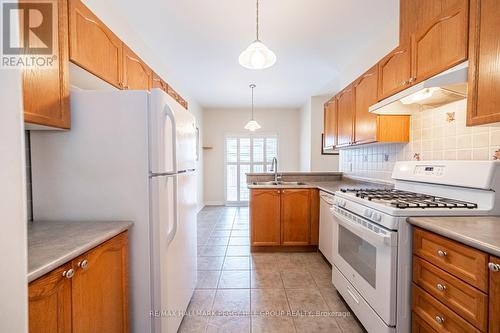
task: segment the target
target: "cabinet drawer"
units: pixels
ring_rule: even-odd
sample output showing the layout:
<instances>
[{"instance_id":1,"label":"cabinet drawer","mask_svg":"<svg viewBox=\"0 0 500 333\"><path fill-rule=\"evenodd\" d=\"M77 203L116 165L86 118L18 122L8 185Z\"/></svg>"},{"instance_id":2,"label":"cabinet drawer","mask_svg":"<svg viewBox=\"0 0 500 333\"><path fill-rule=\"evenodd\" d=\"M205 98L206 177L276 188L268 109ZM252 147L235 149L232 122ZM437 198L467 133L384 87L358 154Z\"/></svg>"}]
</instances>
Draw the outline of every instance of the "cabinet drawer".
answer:
<instances>
[{"instance_id":1,"label":"cabinet drawer","mask_svg":"<svg viewBox=\"0 0 500 333\"><path fill-rule=\"evenodd\" d=\"M486 331L487 324L488 299L487 295L424 260L414 256L413 259L413 282L447 306L480 330Z\"/></svg>"},{"instance_id":2,"label":"cabinet drawer","mask_svg":"<svg viewBox=\"0 0 500 333\"><path fill-rule=\"evenodd\" d=\"M412 313L412 333L436 333L436 331L428 324L415 313Z\"/></svg>"},{"instance_id":3,"label":"cabinet drawer","mask_svg":"<svg viewBox=\"0 0 500 333\"><path fill-rule=\"evenodd\" d=\"M412 306L413 312L417 315L438 333L467 333L472 332L476 333L481 332L451 310L415 284L413 284L412 293L413 291L413 299Z\"/></svg>"},{"instance_id":4,"label":"cabinet drawer","mask_svg":"<svg viewBox=\"0 0 500 333\"><path fill-rule=\"evenodd\" d=\"M434 264L442 269L481 290L487 293L488 280L487 267L488 257L485 253L454 241L423 230L418 228L414 228L413 253L422 258Z\"/></svg>"}]
</instances>

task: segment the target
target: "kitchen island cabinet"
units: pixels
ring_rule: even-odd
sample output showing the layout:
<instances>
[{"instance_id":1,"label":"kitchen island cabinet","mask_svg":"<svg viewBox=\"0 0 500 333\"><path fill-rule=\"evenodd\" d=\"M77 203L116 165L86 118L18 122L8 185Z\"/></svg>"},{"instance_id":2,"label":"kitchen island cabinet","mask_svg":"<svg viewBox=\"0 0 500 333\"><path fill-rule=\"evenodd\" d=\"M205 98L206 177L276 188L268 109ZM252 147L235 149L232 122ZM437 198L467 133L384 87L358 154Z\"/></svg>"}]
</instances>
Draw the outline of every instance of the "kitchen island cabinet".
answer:
<instances>
[{"instance_id":1,"label":"kitchen island cabinet","mask_svg":"<svg viewBox=\"0 0 500 333\"><path fill-rule=\"evenodd\" d=\"M250 200L250 218L251 240L252 251L270 247L293 248L314 248L318 245L319 219L319 192L316 188L308 187L306 188L267 188L251 189Z\"/></svg>"}]
</instances>

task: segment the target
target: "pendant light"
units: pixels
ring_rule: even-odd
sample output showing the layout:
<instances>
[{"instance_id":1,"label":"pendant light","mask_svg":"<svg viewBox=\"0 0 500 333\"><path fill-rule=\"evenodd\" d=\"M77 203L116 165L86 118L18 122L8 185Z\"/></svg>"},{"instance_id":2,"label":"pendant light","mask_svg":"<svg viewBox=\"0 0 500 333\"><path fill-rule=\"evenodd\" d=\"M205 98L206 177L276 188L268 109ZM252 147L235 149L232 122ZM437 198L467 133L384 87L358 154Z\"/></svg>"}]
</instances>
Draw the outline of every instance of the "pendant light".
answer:
<instances>
[{"instance_id":1,"label":"pendant light","mask_svg":"<svg viewBox=\"0 0 500 333\"><path fill-rule=\"evenodd\" d=\"M276 61L276 55L264 44L260 41L259 36L259 0L256 0L256 40L249 45L239 56L239 61L240 65L246 68L251 69L257 69L255 70L264 69L270 67L274 65Z\"/></svg>"},{"instance_id":2,"label":"pendant light","mask_svg":"<svg viewBox=\"0 0 500 333\"><path fill-rule=\"evenodd\" d=\"M261 128L257 121L254 120L254 88L257 86L254 84L250 84L250 86L249 86L252 90L252 96L251 119L245 126L244 128L248 130L253 132L254 131Z\"/></svg>"}]
</instances>

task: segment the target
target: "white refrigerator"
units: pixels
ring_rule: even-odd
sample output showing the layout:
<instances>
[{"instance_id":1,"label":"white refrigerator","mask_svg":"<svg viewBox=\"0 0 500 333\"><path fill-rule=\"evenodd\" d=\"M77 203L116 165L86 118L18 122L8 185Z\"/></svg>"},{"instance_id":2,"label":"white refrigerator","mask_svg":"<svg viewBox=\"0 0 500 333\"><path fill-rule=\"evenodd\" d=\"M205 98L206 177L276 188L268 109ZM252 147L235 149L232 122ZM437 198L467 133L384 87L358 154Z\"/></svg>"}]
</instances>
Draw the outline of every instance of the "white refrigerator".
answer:
<instances>
[{"instance_id":1,"label":"white refrigerator","mask_svg":"<svg viewBox=\"0 0 500 333\"><path fill-rule=\"evenodd\" d=\"M193 293L196 283L197 240L196 235L196 128L194 116L161 90L154 88L151 92L141 91L71 91L72 129L66 132L39 131L31 133L33 208L34 220L132 220L134 224L130 231L130 282L130 326L133 332L176 332Z\"/></svg>"}]
</instances>

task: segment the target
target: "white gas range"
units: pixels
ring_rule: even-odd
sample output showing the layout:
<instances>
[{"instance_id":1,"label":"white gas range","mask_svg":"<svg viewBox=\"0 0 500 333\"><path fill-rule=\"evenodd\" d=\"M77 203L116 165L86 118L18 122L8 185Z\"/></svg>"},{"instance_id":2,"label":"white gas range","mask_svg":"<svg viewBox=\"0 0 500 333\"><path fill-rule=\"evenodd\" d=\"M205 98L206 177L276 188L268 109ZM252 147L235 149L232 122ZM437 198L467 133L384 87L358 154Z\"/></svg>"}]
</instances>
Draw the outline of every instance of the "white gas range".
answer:
<instances>
[{"instance_id":1,"label":"white gas range","mask_svg":"<svg viewBox=\"0 0 500 333\"><path fill-rule=\"evenodd\" d=\"M367 330L374 333L397 332L405 333L411 331L411 300L410 296L412 239L411 226L405 221L410 216L439 216L496 215L500 214L500 167L500 161L407 161L396 163L392 175L395 182L394 189L354 189L344 188L336 192L332 212L334 218L333 239L333 259L332 282Z\"/></svg>"}]
</instances>

